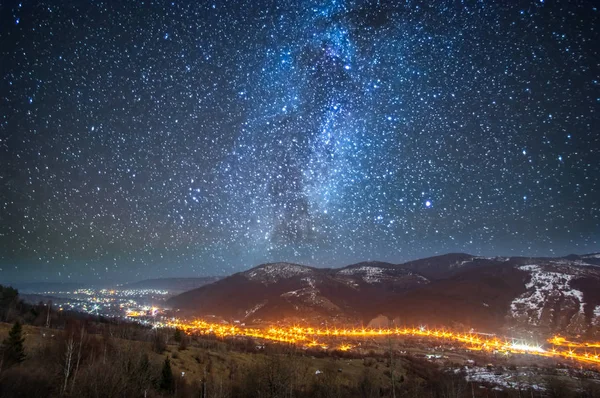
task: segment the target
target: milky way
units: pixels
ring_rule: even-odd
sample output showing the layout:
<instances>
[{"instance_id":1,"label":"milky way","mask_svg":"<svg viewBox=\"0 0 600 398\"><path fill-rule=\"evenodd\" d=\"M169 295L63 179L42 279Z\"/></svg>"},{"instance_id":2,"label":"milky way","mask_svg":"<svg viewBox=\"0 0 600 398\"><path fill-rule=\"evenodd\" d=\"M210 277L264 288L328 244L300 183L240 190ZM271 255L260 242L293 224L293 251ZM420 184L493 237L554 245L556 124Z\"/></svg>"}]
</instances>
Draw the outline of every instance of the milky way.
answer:
<instances>
[{"instance_id":1,"label":"milky way","mask_svg":"<svg viewBox=\"0 0 600 398\"><path fill-rule=\"evenodd\" d=\"M418 257L456 251L485 255L560 255L600 250L600 118L600 17L592 2L488 2L238 1L225 2L91 1L24 1L0 5L0 279L121 280L157 276L228 274L264 262L287 261L323 267L373 259L399 262Z\"/></svg>"}]
</instances>

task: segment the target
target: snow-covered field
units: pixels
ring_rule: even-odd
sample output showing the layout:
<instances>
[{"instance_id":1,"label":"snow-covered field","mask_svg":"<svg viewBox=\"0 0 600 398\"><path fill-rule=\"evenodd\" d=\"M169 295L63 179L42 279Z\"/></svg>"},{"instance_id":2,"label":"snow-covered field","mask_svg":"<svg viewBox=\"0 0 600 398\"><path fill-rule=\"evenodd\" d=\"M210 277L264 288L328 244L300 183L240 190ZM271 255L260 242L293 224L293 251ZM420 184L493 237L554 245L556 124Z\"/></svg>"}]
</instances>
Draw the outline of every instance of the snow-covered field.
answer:
<instances>
[{"instance_id":1,"label":"snow-covered field","mask_svg":"<svg viewBox=\"0 0 600 398\"><path fill-rule=\"evenodd\" d=\"M481 383L485 383L504 388L515 389L532 389L538 391L546 390L545 388L531 381L532 377L528 372L520 371L503 371L496 374L495 370L489 370L484 367L474 367L472 368L465 368L466 376L466 380Z\"/></svg>"},{"instance_id":2,"label":"snow-covered field","mask_svg":"<svg viewBox=\"0 0 600 398\"><path fill-rule=\"evenodd\" d=\"M546 271L540 265L523 265L518 269L531 273L531 279L526 285L527 291L517 298L511 303L511 313L515 318L528 317L530 322L535 325L539 324L544 306L551 298L570 298L579 306L579 313L583 314L585 304L582 292L571 287L570 283L575 276L567 273Z\"/></svg>"}]
</instances>

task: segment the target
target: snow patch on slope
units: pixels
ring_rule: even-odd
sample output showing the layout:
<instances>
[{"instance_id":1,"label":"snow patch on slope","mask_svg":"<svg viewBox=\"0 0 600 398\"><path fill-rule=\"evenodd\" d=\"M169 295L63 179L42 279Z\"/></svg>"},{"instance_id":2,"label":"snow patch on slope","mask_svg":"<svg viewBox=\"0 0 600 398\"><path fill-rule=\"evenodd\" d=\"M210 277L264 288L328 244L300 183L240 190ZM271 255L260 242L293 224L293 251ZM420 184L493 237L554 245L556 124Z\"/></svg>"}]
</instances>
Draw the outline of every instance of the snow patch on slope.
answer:
<instances>
[{"instance_id":1,"label":"snow patch on slope","mask_svg":"<svg viewBox=\"0 0 600 398\"><path fill-rule=\"evenodd\" d=\"M587 263L587 262L579 260L554 259L549 262L552 264L560 266L569 266L590 267L595 267L595 265Z\"/></svg>"},{"instance_id":2,"label":"snow patch on slope","mask_svg":"<svg viewBox=\"0 0 600 398\"><path fill-rule=\"evenodd\" d=\"M383 275L384 270L382 268L369 266L363 266L355 268L349 268L339 271L339 274L346 275L355 275L357 274L362 275L362 279L367 283L371 284L380 282Z\"/></svg>"},{"instance_id":3,"label":"snow patch on slope","mask_svg":"<svg viewBox=\"0 0 600 398\"><path fill-rule=\"evenodd\" d=\"M271 264L266 264L248 271L245 274L247 278L252 280L261 279L270 279L274 280L281 279L286 279L301 275L307 274L311 272L311 269L307 267L295 264L285 263L275 263Z\"/></svg>"},{"instance_id":4,"label":"snow patch on slope","mask_svg":"<svg viewBox=\"0 0 600 398\"><path fill-rule=\"evenodd\" d=\"M285 299L292 304L298 311L298 304L301 303L310 307L318 306L326 310L330 310L339 311L339 308L333 303L325 297L321 296L319 290L314 288L314 285L308 287L291 291L281 294L281 297Z\"/></svg>"},{"instance_id":5,"label":"snow patch on slope","mask_svg":"<svg viewBox=\"0 0 600 398\"><path fill-rule=\"evenodd\" d=\"M521 373L517 372L513 373L506 373L496 374L495 371L491 371L484 367L476 367L472 368L465 368L466 376L466 380L469 382L476 382L489 384L502 387L503 388L513 389L518 388L530 388L537 391L544 391L545 388L537 384L527 382L526 377L530 375L526 372Z\"/></svg>"},{"instance_id":6,"label":"snow patch on slope","mask_svg":"<svg viewBox=\"0 0 600 398\"><path fill-rule=\"evenodd\" d=\"M305 302L312 304L318 304L317 296L319 291L310 287L299 289L297 290L289 291L285 293L281 294L281 297L288 299L292 298L296 298L300 299Z\"/></svg>"},{"instance_id":7,"label":"snow patch on slope","mask_svg":"<svg viewBox=\"0 0 600 398\"><path fill-rule=\"evenodd\" d=\"M267 303L265 302L264 302L257 304L257 305L250 309L245 312L245 317L243 318L247 318L253 314L261 308Z\"/></svg>"},{"instance_id":8,"label":"snow patch on slope","mask_svg":"<svg viewBox=\"0 0 600 398\"><path fill-rule=\"evenodd\" d=\"M594 309L593 313L592 324L594 326L600 326L600 305L597 305Z\"/></svg>"},{"instance_id":9,"label":"snow patch on slope","mask_svg":"<svg viewBox=\"0 0 600 398\"><path fill-rule=\"evenodd\" d=\"M549 299L562 296L572 298L579 306L579 313L583 314L585 305L582 292L571 287L569 282L575 277L566 273L545 271L539 265L526 265L518 267L518 269L531 273L531 279L526 285L527 291L517 298L511 303L511 312L514 317L528 317L531 313L531 318L530 322L537 325L540 322L544 305Z\"/></svg>"},{"instance_id":10,"label":"snow patch on slope","mask_svg":"<svg viewBox=\"0 0 600 398\"><path fill-rule=\"evenodd\" d=\"M314 278L309 277L305 277L301 279L303 280L302 281L307 283L310 288L315 289L315 282Z\"/></svg>"},{"instance_id":11,"label":"snow patch on slope","mask_svg":"<svg viewBox=\"0 0 600 398\"><path fill-rule=\"evenodd\" d=\"M463 267L468 264L472 263L477 260L493 260L496 258L489 257L477 256L473 256L465 260L455 262L454 264L450 265L450 268L459 268Z\"/></svg>"}]
</instances>

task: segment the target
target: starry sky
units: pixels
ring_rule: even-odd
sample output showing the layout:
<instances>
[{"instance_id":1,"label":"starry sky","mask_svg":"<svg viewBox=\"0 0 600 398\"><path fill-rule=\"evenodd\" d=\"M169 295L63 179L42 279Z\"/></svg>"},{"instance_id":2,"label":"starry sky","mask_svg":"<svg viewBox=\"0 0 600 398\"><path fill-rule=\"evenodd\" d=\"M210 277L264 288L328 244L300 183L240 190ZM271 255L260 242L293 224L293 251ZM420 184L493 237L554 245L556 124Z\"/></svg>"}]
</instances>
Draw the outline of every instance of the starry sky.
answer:
<instances>
[{"instance_id":1,"label":"starry sky","mask_svg":"<svg viewBox=\"0 0 600 398\"><path fill-rule=\"evenodd\" d=\"M288 261L321 267L337 266L370 259L398 262L457 250L478 255L560 255L600 251L600 15L594 1L395 1L295 0L179 1L21 0L0 3L0 280L132 280L158 276L225 275L265 262Z\"/></svg>"}]
</instances>

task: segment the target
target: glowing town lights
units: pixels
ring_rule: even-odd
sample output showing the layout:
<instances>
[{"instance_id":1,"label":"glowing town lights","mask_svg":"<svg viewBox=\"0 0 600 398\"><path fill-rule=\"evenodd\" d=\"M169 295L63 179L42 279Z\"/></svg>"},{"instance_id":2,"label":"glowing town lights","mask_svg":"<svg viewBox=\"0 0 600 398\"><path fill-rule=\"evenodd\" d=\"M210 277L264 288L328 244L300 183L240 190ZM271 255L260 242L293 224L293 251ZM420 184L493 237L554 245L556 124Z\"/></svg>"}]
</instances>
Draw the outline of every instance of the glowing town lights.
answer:
<instances>
[{"instance_id":1,"label":"glowing town lights","mask_svg":"<svg viewBox=\"0 0 600 398\"><path fill-rule=\"evenodd\" d=\"M353 347L352 345L348 344L341 344L337 349L341 351L348 351L352 349Z\"/></svg>"},{"instance_id":2,"label":"glowing town lights","mask_svg":"<svg viewBox=\"0 0 600 398\"><path fill-rule=\"evenodd\" d=\"M540 347L530 346L532 345L523 344L511 343L510 348L517 351L528 352L534 352L545 353L546 351Z\"/></svg>"},{"instance_id":3,"label":"glowing town lights","mask_svg":"<svg viewBox=\"0 0 600 398\"><path fill-rule=\"evenodd\" d=\"M555 336L549 340L548 338L548 342L555 346L569 347L578 348L600 348L600 342L588 342L580 343L566 340L565 338L559 336Z\"/></svg>"},{"instance_id":4,"label":"glowing town lights","mask_svg":"<svg viewBox=\"0 0 600 398\"><path fill-rule=\"evenodd\" d=\"M181 328L185 333L212 334L220 338L233 337L249 337L291 344L296 344L304 347L328 349L328 345L320 341L321 338L346 339L353 339L380 338L390 336L398 336L417 337L441 340L463 344L467 349L475 351L498 352L506 355L513 354L526 354L544 357L563 358L584 363L600 365L600 358L597 353L590 354L588 350L599 345L600 343L579 343L569 342L563 338L556 336L547 341L554 346L546 351L542 346L514 340L504 342L493 335L487 334L467 333L461 334L442 329L429 330L422 326L417 328L372 329L368 328L356 329L322 329L310 327L305 328L297 326L287 327L271 326L265 329L240 327L225 324L215 324L200 320L185 322L175 319L166 326ZM345 342L336 346L337 350L346 351L354 349L355 345ZM584 352L576 351L585 348ZM560 347L567 346L568 350Z\"/></svg>"}]
</instances>

